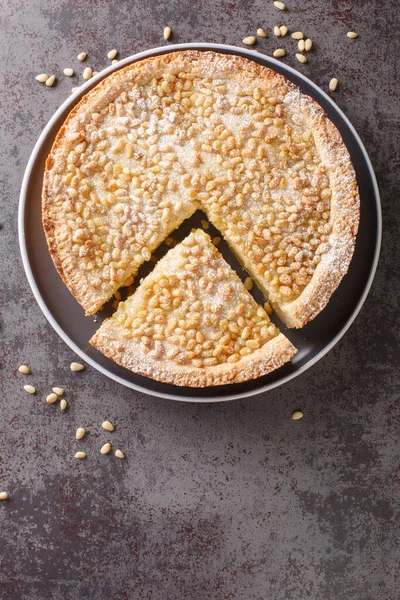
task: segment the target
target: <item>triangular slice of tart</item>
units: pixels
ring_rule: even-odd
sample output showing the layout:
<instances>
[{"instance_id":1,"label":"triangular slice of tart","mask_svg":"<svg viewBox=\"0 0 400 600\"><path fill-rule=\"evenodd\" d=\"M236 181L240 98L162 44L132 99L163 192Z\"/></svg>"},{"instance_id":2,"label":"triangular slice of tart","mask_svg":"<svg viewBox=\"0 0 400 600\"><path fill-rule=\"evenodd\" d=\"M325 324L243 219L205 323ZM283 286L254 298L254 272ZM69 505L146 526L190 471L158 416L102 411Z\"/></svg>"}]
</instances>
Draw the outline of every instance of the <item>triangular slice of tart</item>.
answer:
<instances>
[{"instance_id":1,"label":"triangular slice of tart","mask_svg":"<svg viewBox=\"0 0 400 600\"><path fill-rule=\"evenodd\" d=\"M296 352L295 348L270 320L264 309L256 303L239 278L216 249L209 236L201 230L196 230L163 257L151 273L142 282L134 294L120 304L115 314L105 321L90 341L100 352L131 371L160 381L182 386L203 387L242 382L267 374L290 360Z\"/></svg>"}]
</instances>

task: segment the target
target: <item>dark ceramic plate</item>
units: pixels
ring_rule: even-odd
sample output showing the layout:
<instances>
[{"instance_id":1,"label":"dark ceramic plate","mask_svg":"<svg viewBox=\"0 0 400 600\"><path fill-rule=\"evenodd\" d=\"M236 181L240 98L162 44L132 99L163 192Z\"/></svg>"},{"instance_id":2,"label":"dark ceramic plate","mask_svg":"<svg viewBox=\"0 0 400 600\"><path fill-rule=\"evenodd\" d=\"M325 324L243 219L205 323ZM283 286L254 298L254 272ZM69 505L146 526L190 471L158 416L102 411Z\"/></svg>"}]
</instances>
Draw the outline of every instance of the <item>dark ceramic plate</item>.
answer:
<instances>
[{"instance_id":1,"label":"dark ceramic plate","mask_svg":"<svg viewBox=\"0 0 400 600\"><path fill-rule=\"evenodd\" d=\"M346 117L328 96L314 84L298 72L274 59L249 50L225 45L207 44L178 44L147 51L119 61L118 65L110 66L84 85L62 104L43 131L31 155L25 174L20 197L19 220L20 247L26 273L33 292L45 316L64 341L85 361L109 377L126 386L151 395L184 401L206 402L226 400L254 395L282 384L298 375L314 364L336 344L352 323L364 302L371 285L376 268L381 240L381 217L379 193L373 169L365 149L356 132ZM55 269L47 247L41 221L41 189L45 161L57 132L70 111L85 93L110 73L130 63L151 56L188 48L238 54L280 72L318 102L338 128L350 153L357 175L361 199L361 218L355 253L348 273L321 314L301 330L289 330L273 316L281 330L298 348L298 352L290 363L270 374L249 382L204 389L195 389L163 384L133 373L115 364L89 345L88 341L103 320L112 310L109 305L104 308L95 322L93 317L85 317L83 310L68 291ZM173 236L180 240L194 227L199 226L204 215L198 212L185 222ZM247 276L222 241L218 248L241 276ZM146 265L139 274L145 275L152 266ZM257 289L254 294L259 301L264 301ZM164 244L158 251L159 256L166 252ZM218 235L211 227L210 233Z\"/></svg>"}]
</instances>

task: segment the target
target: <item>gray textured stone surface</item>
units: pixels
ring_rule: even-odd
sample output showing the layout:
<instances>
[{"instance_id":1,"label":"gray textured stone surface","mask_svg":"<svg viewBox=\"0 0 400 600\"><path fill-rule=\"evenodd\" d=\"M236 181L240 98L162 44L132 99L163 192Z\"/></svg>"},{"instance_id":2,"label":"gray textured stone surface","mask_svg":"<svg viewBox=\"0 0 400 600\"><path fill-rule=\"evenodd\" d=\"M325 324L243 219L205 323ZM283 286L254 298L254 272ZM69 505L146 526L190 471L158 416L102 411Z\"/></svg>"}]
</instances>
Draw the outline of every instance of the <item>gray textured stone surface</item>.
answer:
<instances>
[{"instance_id":1,"label":"gray textured stone surface","mask_svg":"<svg viewBox=\"0 0 400 600\"><path fill-rule=\"evenodd\" d=\"M399 596L399 495L400 471L399 446L399 214L396 184L400 162L398 147L398 58L399 2L287 0L289 12L281 14L267 0L197 1L188 5L175 1L2 0L0 11L2 50L0 103L2 139L0 150L1 189L0 274L1 349L0 354L0 488L10 491L11 500L0 504L0 597L8 600L143 599L168 600L304 600L396 600ZM173 26L173 42L202 41L236 43L261 25L270 31L274 24L288 24L292 30L302 29L315 40L309 65L298 65L292 56L286 60L326 89L332 75L341 81L335 98L360 133L375 167L382 194L384 221L383 249L375 283L360 316L336 348L313 368L284 387L246 401L214 405L184 405L147 397L118 386L90 368L74 375L67 366L75 356L48 325L30 291L23 272L17 244L17 200L24 168L39 132L76 82L61 75L66 65L81 70L75 55L85 49L89 54L88 64L98 68L107 64L106 51L117 46L123 56L164 43L160 33L165 24ZM63 415L56 407L43 405L43 394L53 384L65 386L71 408ZM100 456L98 448L108 437L126 452L126 461ZM32 79L42 71L61 74L57 86L49 90ZM21 391L27 379L38 385L41 393L34 398ZM257 46L267 54L278 45L271 34ZM108 416L118 427L110 437L99 424ZM76 426L87 426L88 436L79 444L73 439ZM26 378L15 370L22 361L32 365L32 376ZM300 423L289 420L293 408L302 407L306 416ZM71 458L78 447L88 451L89 460L80 462ZM360 32L359 40L349 41L345 35L350 28Z\"/></svg>"}]
</instances>

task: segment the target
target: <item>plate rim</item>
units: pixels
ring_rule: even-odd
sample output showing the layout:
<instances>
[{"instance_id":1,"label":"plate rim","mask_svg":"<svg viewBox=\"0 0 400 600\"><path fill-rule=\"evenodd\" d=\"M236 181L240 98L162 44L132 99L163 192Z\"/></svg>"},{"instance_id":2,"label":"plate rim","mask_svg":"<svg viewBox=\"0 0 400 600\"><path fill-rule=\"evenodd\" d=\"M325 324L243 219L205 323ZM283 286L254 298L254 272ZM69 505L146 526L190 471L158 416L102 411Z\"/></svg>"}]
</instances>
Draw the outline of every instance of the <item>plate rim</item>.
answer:
<instances>
[{"instance_id":1,"label":"plate rim","mask_svg":"<svg viewBox=\"0 0 400 600\"><path fill-rule=\"evenodd\" d=\"M44 316L61 338L82 360L107 377L126 387L151 396L183 402L202 403L224 402L253 396L264 393L282 385L299 376L318 362L338 343L348 330L358 315L370 291L376 272L380 254L382 238L382 214L380 194L374 170L367 151L356 130L348 118L329 95L307 77L292 67L257 51L226 44L191 42L158 47L139 52L120 60L117 64L107 67L81 86L62 103L49 120L35 143L24 172L19 199L18 218L18 234L20 251L25 273L34 296ZM221 397L215 396L205 398L193 396L187 397L149 389L129 381L113 373L99 364L85 353L63 330L58 324L41 296L30 265L25 239L25 208L27 199L28 185L36 159L42 146L53 126L63 112L75 103L77 99L106 76L133 62L161 53L178 51L188 49L207 49L216 51L223 50L232 54L246 55L251 59L262 59L300 78L317 91L341 117L357 142L366 163L373 186L377 217L377 228L373 261L371 265L369 276L361 296L351 315L341 329L327 345L305 364L277 381L261 386L257 389L236 393Z\"/></svg>"}]
</instances>

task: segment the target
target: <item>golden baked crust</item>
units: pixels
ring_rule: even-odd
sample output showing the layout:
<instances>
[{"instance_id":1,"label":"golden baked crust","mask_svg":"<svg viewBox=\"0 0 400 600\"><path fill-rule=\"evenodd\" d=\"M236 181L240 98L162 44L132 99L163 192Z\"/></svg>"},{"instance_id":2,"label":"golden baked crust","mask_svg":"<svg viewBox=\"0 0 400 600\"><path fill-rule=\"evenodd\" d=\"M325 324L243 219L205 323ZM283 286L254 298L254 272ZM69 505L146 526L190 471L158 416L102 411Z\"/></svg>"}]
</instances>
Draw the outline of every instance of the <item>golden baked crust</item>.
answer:
<instances>
[{"instance_id":1,"label":"golden baked crust","mask_svg":"<svg viewBox=\"0 0 400 600\"><path fill-rule=\"evenodd\" d=\"M286 337L272 324L263 308L257 305L236 274L224 260L211 241L208 235L201 230L196 230L162 258L151 273L143 281L135 293L119 306L115 314L105 321L89 342L101 352L119 364L135 372L157 380L181 386L196 387L213 386L244 381L265 375L291 359L296 350Z\"/></svg>"},{"instance_id":2,"label":"golden baked crust","mask_svg":"<svg viewBox=\"0 0 400 600\"><path fill-rule=\"evenodd\" d=\"M89 314L96 312L117 289L136 274L139 267L171 231L200 207L221 232L239 259L268 297L281 318L291 327L301 327L320 312L346 272L353 253L359 218L359 198L355 175L349 155L337 130L317 104L279 74L242 57L209 52L182 51L134 63L112 74L87 94L73 110L60 131L47 161L43 190L43 223L54 264L72 293Z\"/></svg>"}]
</instances>

